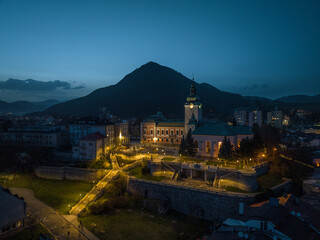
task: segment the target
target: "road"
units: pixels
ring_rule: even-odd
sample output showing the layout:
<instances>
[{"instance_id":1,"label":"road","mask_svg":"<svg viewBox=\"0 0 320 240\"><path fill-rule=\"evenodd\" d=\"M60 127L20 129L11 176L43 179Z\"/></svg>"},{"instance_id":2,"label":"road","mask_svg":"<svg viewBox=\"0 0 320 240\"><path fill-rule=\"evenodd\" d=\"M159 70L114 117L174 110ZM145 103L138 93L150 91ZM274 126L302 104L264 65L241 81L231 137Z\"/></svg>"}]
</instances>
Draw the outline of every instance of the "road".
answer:
<instances>
[{"instance_id":1,"label":"road","mask_svg":"<svg viewBox=\"0 0 320 240\"><path fill-rule=\"evenodd\" d=\"M27 212L32 215L39 219L45 226L53 235L57 240L99 240L96 236L89 231L83 227L78 228L79 225L75 216L68 216L70 222L64 217L57 212L52 208L42 202L35 197L31 189L23 188L13 188L9 188L12 193L24 198L24 199L27 204Z\"/></svg>"}]
</instances>

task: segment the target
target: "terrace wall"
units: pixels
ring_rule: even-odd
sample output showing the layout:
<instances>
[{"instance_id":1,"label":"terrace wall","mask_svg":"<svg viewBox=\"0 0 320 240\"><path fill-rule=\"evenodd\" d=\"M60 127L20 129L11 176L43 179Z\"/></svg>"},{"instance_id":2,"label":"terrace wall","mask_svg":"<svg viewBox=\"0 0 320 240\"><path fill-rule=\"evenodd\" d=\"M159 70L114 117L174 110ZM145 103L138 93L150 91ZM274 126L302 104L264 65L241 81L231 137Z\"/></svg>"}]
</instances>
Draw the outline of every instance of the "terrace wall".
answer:
<instances>
[{"instance_id":1,"label":"terrace wall","mask_svg":"<svg viewBox=\"0 0 320 240\"><path fill-rule=\"evenodd\" d=\"M198 218L213 221L221 221L237 212L239 208L239 203L242 202L247 205L253 202L255 198L255 194L237 194L221 192L209 191L197 189L162 183L130 177L128 181L127 191L135 195L152 199L160 200L167 203L170 208L178 212Z\"/></svg>"},{"instance_id":2,"label":"terrace wall","mask_svg":"<svg viewBox=\"0 0 320 240\"><path fill-rule=\"evenodd\" d=\"M34 171L36 175L37 176L43 178L52 179L63 180L61 179L77 180L89 182L96 181L100 180L107 172L107 170L85 169L81 168L65 167L56 167L42 166L38 166Z\"/></svg>"}]
</instances>

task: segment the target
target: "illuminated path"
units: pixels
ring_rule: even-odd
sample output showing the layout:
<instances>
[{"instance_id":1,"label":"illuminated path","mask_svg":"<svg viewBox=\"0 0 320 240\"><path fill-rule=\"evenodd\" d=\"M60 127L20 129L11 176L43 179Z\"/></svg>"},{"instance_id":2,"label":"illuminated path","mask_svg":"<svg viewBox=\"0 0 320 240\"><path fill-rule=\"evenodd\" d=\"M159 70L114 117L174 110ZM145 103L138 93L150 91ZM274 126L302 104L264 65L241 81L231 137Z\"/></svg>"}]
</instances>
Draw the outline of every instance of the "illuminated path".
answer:
<instances>
[{"instance_id":1,"label":"illuminated path","mask_svg":"<svg viewBox=\"0 0 320 240\"><path fill-rule=\"evenodd\" d=\"M73 206L69 213L73 215L81 215L84 211L86 207L91 201L95 201L99 195L99 194L103 194L103 191L106 186L115 178L118 176L119 172L119 170L112 170L104 177L93 187L91 191L86 194L74 207Z\"/></svg>"},{"instance_id":2,"label":"illuminated path","mask_svg":"<svg viewBox=\"0 0 320 240\"><path fill-rule=\"evenodd\" d=\"M16 188L14 187L10 189L13 194L18 194L18 196L23 197L27 205L27 212L31 215L40 220L42 224L46 227L56 240L100 240L95 235L83 227L78 228L79 225L76 219L69 219L73 221L69 221L52 208L42 202L35 197L33 192L31 189L23 188Z\"/></svg>"}]
</instances>

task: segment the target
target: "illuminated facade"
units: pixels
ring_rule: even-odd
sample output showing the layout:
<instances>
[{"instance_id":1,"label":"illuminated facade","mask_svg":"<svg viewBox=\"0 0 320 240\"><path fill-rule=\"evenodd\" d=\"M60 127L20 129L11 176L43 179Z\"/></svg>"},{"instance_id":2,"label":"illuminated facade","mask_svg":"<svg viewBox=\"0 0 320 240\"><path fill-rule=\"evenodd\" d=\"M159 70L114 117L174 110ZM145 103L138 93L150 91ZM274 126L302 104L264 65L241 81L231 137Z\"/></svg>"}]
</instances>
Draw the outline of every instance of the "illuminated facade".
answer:
<instances>
[{"instance_id":1,"label":"illuminated facade","mask_svg":"<svg viewBox=\"0 0 320 240\"><path fill-rule=\"evenodd\" d=\"M105 154L107 146L107 138L99 132L95 132L88 135L79 140L79 145L73 147L73 158L79 160L92 160L97 159L104 154Z\"/></svg>"},{"instance_id":2,"label":"illuminated facade","mask_svg":"<svg viewBox=\"0 0 320 240\"><path fill-rule=\"evenodd\" d=\"M195 84L192 84L190 90L190 94L187 98L187 102L184 104L185 112L184 120L179 120L167 119L160 111L155 115L151 115L141 123L141 143L154 143L176 145L180 144L181 140L188 132L190 129L197 148L197 155L202 156L217 157L219 148L222 141L225 136L229 138L231 143L236 147L240 144L240 141L244 138L253 136L251 130L245 126L231 126L226 123L218 121L203 121L202 116L202 105L199 98L196 94Z\"/></svg>"}]
</instances>

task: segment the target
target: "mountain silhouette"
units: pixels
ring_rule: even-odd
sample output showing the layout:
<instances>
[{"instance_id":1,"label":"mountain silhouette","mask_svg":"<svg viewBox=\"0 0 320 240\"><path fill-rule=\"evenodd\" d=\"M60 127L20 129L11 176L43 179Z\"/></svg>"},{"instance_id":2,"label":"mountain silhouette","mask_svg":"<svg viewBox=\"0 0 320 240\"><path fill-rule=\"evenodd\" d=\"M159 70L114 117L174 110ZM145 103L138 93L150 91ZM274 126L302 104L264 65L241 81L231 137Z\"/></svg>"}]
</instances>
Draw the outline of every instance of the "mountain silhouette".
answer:
<instances>
[{"instance_id":1,"label":"mountain silhouette","mask_svg":"<svg viewBox=\"0 0 320 240\"><path fill-rule=\"evenodd\" d=\"M0 113L12 112L13 113L28 113L38 111L42 111L53 105L57 104L60 101L54 100L47 100L45 101L37 102L21 101L17 101L9 103L4 101L0 101Z\"/></svg>"},{"instance_id":2,"label":"mountain silhouette","mask_svg":"<svg viewBox=\"0 0 320 240\"><path fill-rule=\"evenodd\" d=\"M278 101L282 102L291 103L320 103L320 94L318 95L313 96L303 95L294 95L283 97L278 99Z\"/></svg>"},{"instance_id":3,"label":"mountain silhouette","mask_svg":"<svg viewBox=\"0 0 320 240\"><path fill-rule=\"evenodd\" d=\"M154 62L149 62L127 75L120 81L117 84L95 90L89 95L54 105L45 111L46 113L59 115L88 116L97 115L99 112L99 107L105 107L113 114L120 117L145 117L156 112L160 109L165 115L172 117L182 117L184 110L184 104L188 95L192 80L184 76L180 73L170 68L158 64ZM195 83L197 94L200 98L203 104L204 114L214 113L219 114L225 114L234 108L249 105L251 100L245 98L240 95L221 91L211 85L204 83Z\"/></svg>"}]
</instances>

